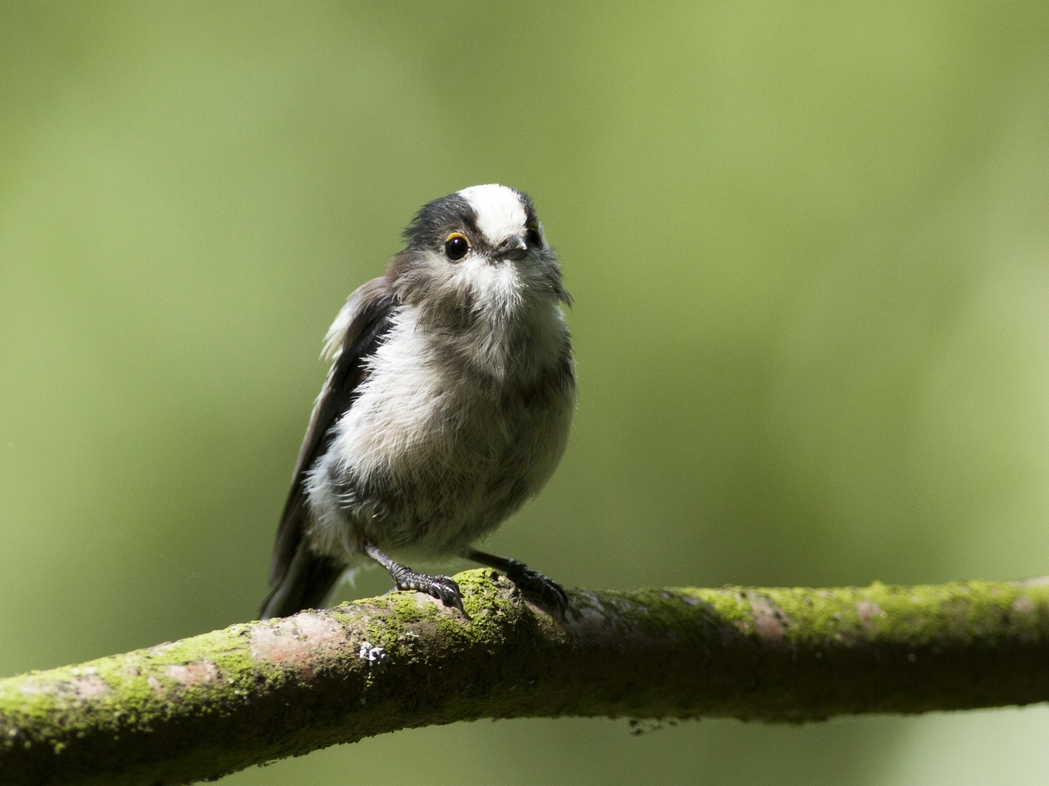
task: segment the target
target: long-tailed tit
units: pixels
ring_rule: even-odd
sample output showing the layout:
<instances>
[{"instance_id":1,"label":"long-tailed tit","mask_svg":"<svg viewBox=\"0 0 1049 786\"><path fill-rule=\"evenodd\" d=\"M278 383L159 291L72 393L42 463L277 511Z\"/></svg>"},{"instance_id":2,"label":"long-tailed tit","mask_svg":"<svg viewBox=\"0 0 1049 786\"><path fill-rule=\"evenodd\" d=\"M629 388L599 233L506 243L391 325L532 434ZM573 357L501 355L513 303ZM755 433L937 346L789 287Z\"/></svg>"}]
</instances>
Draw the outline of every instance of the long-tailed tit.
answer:
<instances>
[{"instance_id":1,"label":"long-tailed tit","mask_svg":"<svg viewBox=\"0 0 1049 786\"><path fill-rule=\"evenodd\" d=\"M563 454L576 404L576 384L570 337L561 307L571 301L562 284L560 270L527 194L499 185L481 185L462 190L424 205L404 232L408 247L394 257L386 274L365 284L352 294L327 334L324 354L333 364L315 406L294 473L294 482L279 525L263 617L285 616L322 603L344 568L367 557L387 568L397 588L425 592L462 611L460 588L449 576L419 574L394 559L461 556L501 570L525 593L562 615L568 600L561 586L519 562L473 549L474 545L543 488Z\"/></svg>"}]
</instances>

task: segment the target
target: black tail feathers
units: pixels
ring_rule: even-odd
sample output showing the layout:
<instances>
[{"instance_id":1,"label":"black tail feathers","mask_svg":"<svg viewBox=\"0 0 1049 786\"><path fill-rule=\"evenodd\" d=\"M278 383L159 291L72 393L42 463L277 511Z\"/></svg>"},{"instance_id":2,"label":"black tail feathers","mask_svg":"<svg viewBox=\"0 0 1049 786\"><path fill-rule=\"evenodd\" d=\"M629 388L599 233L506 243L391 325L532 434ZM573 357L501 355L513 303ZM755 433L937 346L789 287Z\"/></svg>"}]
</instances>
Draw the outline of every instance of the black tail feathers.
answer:
<instances>
[{"instance_id":1,"label":"black tail feathers","mask_svg":"<svg viewBox=\"0 0 1049 786\"><path fill-rule=\"evenodd\" d=\"M260 612L260 619L289 616L302 610L321 606L344 569L344 565L333 558L312 553L304 539L299 544L295 554L283 576L272 584L270 591L263 602Z\"/></svg>"}]
</instances>

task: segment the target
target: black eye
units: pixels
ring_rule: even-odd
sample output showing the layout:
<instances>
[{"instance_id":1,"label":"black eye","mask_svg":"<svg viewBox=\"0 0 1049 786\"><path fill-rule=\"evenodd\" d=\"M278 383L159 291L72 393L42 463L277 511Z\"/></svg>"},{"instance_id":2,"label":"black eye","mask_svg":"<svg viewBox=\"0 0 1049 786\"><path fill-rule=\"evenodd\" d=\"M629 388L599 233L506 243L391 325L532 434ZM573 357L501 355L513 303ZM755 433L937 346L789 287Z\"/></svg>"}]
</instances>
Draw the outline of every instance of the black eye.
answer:
<instances>
[{"instance_id":1,"label":"black eye","mask_svg":"<svg viewBox=\"0 0 1049 786\"><path fill-rule=\"evenodd\" d=\"M541 248L543 244L541 234L538 225L534 220L527 225L526 240L527 243L530 248Z\"/></svg>"},{"instance_id":2,"label":"black eye","mask_svg":"<svg viewBox=\"0 0 1049 786\"><path fill-rule=\"evenodd\" d=\"M465 257L469 250L469 243L466 237L459 233L454 233L449 235L445 242L445 252L448 258L453 261L457 261Z\"/></svg>"}]
</instances>

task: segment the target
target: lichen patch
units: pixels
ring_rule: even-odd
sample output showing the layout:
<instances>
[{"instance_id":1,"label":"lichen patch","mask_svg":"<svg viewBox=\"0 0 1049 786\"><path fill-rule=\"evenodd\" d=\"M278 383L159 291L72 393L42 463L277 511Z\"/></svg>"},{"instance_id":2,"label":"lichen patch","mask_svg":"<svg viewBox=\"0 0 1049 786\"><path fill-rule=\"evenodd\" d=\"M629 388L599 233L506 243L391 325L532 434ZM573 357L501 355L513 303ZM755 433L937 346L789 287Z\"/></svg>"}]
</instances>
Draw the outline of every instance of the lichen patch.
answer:
<instances>
[{"instance_id":1,"label":"lichen patch","mask_svg":"<svg viewBox=\"0 0 1049 786\"><path fill-rule=\"evenodd\" d=\"M327 617L311 613L303 613L279 621L272 625L255 628L251 634L251 654L255 659L283 666L310 666L319 658L326 658L341 654L346 643L346 638L342 627L335 621Z\"/></svg>"},{"instance_id":2,"label":"lichen patch","mask_svg":"<svg viewBox=\"0 0 1049 786\"><path fill-rule=\"evenodd\" d=\"M782 641L785 626L785 622L781 611L768 599L758 595L752 595L747 599L753 611L753 622L755 630L761 638L767 641Z\"/></svg>"},{"instance_id":3,"label":"lichen patch","mask_svg":"<svg viewBox=\"0 0 1049 786\"><path fill-rule=\"evenodd\" d=\"M1012 610L1018 614L1027 615L1033 614L1036 607L1034 602L1028 595L1019 595L1011 605Z\"/></svg>"},{"instance_id":4,"label":"lichen patch","mask_svg":"<svg viewBox=\"0 0 1049 786\"><path fill-rule=\"evenodd\" d=\"M74 668L70 673L74 675L72 679L61 679L43 682L32 682L19 686L20 692L26 697L50 696L68 703L73 704L105 698L112 694L112 690L93 668L87 669Z\"/></svg>"},{"instance_id":5,"label":"lichen patch","mask_svg":"<svg viewBox=\"0 0 1049 786\"><path fill-rule=\"evenodd\" d=\"M218 670L215 664L209 661L182 665L169 665L164 672L166 677L187 686L207 683L215 681L218 677Z\"/></svg>"},{"instance_id":6,"label":"lichen patch","mask_svg":"<svg viewBox=\"0 0 1049 786\"><path fill-rule=\"evenodd\" d=\"M76 679L71 682L72 690L77 699L84 700L98 699L106 697L110 695L112 691L110 687L96 674L90 674Z\"/></svg>"},{"instance_id":7,"label":"lichen patch","mask_svg":"<svg viewBox=\"0 0 1049 786\"><path fill-rule=\"evenodd\" d=\"M573 630L575 635L584 639L597 639L615 632L615 618L606 611L595 596L581 592L577 594L581 601L575 603L571 611L572 619L569 625Z\"/></svg>"},{"instance_id":8,"label":"lichen patch","mask_svg":"<svg viewBox=\"0 0 1049 786\"><path fill-rule=\"evenodd\" d=\"M860 619L867 631L873 631L875 618L887 618L887 613L876 603L872 601L863 601L857 604L857 613Z\"/></svg>"}]
</instances>

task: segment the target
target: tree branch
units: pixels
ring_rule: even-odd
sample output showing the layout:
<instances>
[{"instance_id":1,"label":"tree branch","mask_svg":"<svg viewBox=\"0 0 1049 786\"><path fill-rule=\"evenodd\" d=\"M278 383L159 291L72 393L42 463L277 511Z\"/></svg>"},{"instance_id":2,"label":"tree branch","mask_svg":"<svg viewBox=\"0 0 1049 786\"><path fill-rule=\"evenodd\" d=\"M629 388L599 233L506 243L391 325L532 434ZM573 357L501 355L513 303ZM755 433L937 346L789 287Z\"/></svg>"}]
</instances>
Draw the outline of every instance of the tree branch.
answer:
<instances>
[{"instance_id":1,"label":"tree branch","mask_svg":"<svg viewBox=\"0 0 1049 786\"><path fill-rule=\"evenodd\" d=\"M651 718L735 717L748 720L801 722L854 713L911 713L1049 701L1049 579L1015 583L981 581L937 586L824 589L647 589L624 592L573 590L567 620L559 622L524 602L509 581L486 569L458 575L470 621L420 594L400 593L283 619L255 622L98 661L0 680L0 783L177 783L218 776L255 764L399 729L483 718L588 716Z\"/></svg>"}]
</instances>

